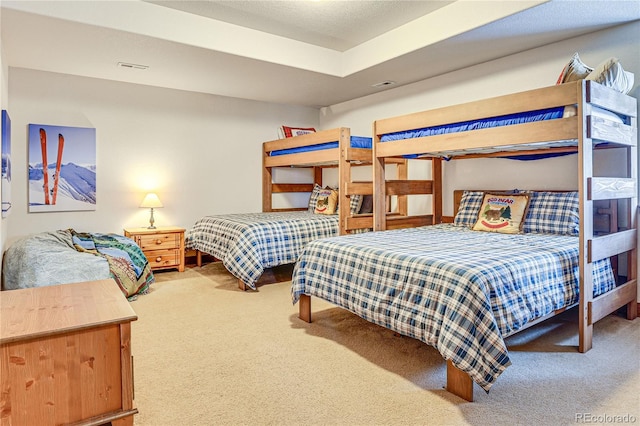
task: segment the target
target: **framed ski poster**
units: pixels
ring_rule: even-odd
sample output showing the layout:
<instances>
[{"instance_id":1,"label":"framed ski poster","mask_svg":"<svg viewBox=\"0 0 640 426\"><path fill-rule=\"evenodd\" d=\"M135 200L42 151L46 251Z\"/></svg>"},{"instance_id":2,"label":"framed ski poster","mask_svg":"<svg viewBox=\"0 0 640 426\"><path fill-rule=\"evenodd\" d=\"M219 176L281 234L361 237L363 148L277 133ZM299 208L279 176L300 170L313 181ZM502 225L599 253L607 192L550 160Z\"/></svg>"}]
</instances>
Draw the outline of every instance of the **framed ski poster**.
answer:
<instances>
[{"instance_id":1,"label":"framed ski poster","mask_svg":"<svg viewBox=\"0 0 640 426\"><path fill-rule=\"evenodd\" d=\"M95 210L96 202L96 136L95 129L91 128L70 127L34 124L29 124L29 212L84 211Z\"/></svg>"},{"instance_id":2,"label":"framed ski poster","mask_svg":"<svg viewBox=\"0 0 640 426\"><path fill-rule=\"evenodd\" d=\"M2 217L4 218L8 216L11 208L11 120L6 110L2 110L1 121L2 132L1 139L2 167L1 178L2 198L1 196L2 212Z\"/></svg>"}]
</instances>

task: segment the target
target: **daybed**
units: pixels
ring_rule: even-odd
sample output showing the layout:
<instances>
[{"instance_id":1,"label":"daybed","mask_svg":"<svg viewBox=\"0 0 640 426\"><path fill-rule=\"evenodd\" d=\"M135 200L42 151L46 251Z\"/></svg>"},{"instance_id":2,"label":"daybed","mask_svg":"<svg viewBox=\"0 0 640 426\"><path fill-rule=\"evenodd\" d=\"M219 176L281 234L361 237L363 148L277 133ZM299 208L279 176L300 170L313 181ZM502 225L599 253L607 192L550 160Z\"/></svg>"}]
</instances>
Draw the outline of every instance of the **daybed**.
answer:
<instances>
[{"instance_id":1,"label":"daybed","mask_svg":"<svg viewBox=\"0 0 640 426\"><path fill-rule=\"evenodd\" d=\"M358 215L363 195L372 194L372 182L356 182L351 179L351 167L372 164L371 138L351 137L349 128L337 128L263 143L263 212L257 213L206 216L196 222L185 237L186 248L197 250L197 263L201 266L201 253L207 253L222 261L227 270L237 277L239 288L243 290L247 287L255 289L255 285L265 269L295 262L303 247L312 240L353 232L372 227L372 214ZM323 188L323 169L329 167L338 168L339 180L337 208L337 214L315 214L316 201ZM304 167L313 169L314 183L307 184L273 183L273 169L283 167ZM300 193L307 192L311 193L308 207L288 209L273 209L273 193Z\"/></svg>"},{"instance_id":2,"label":"daybed","mask_svg":"<svg viewBox=\"0 0 640 426\"><path fill-rule=\"evenodd\" d=\"M34 234L20 239L9 246L3 257L2 280L2 290L9 290L106 279L113 278L118 284L124 295L131 299L147 292L154 278L146 258L134 241L124 236L115 234L81 233L69 229Z\"/></svg>"},{"instance_id":3,"label":"daybed","mask_svg":"<svg viewBox=\"0 0 640 426\"><path fill-rule=\"evenodd\" d=\"M424 219L425 224L455 223L450 224L346 236L310 242L296 264L292 282L293 302L300 301L300 319L311 321L310 295L326 299L368 320L436 347L447 361L447 389L467 400L473 400L473 380L487 391L510 362L503 338L574 305L579 305L579 352L591 349L593 323L626 304L628 319L637 317L636 247L637 171L637 100L586 79L563 84L374 122L374 230L379 231L396 227L384 213L385 198L392 190L401 204L414 187L428 187L433 197L433 213ZM442 217L441 159L475 156L535 155L577 152L580 185L571 202L564 201L554 206L571 206L576 222L568 235L553 235L557 224L543 225L549 217L556 217L554 210L542 201L535 215L546 218L530 229L543 235L530 233L510 235L470 230L461 217ZM566 106L575 107L576 115L518 124L507 122L498 127L468 128L458 132L426 135L413 130L519 113ZM385 181L384 166L385 159L410 155L432 160L432 179L424 183ZM617 231L600 237L594 234L594 203L607 200L623 206L619 216L628 222ZM622 149L627 160L620 166L625 178L593 176L593 148ZM608 258L627 256L625 277L615 282ZM594 115L595 107L617 114L619 121ZM478 221L477 211L469 216Z\"/></svg>"}]
</instances>

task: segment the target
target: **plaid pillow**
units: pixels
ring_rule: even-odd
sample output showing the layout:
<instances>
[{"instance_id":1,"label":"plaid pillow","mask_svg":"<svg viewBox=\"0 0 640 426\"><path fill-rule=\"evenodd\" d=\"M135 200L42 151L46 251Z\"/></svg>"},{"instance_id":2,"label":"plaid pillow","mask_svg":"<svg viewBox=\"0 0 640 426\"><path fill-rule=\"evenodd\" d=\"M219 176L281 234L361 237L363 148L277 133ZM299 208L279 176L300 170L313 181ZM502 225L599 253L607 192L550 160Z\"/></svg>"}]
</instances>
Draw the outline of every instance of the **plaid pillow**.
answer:
<instances>
[{"instance_id":1,"label":"plaid pillow","mask_svg":"<svg viewBox=\"0 0 640 426\"><path fill-rule=\"evenodd\" d=\"M357 194L353 195L351 195L350 200L350 211L351 215L357 214L361 211L360 210L363 200L363 195Z\"/></svg>"},{"instance_id":2,"label":"plaid pillow","mask_svg":"<svg viewBox=\"0 0 640 426\"><path fill-rule=\"evenodd\" d=\"M308 207L308 211L311 213L314 213L318 198L320 194L323 189L321 186L316 183L314 187L310 196Z\"/></svg>"},{"instance_id":3,"label":"plaid pillow","mask_svg":"<svg viewBox=\"0 0 640 426\"><path fill-rule=\"evenodd\" d=\"M478 219L479 212L484 199L484 192L478 191L464 191L463 193L458 211L454 219L454 225L468 227L473 227Z\"/></svg>"},{"instance_id":4,"label":"plaid pillow","mask_svg":"<svg viewBox=\"0 0 640 426\"><path fill-rule=\"evenodd\" d=\"M523 227L523 232L528 233L541 233L579 236L579 199L578 192L531 192L529 207Z\"/></svg>"}]
</instances>

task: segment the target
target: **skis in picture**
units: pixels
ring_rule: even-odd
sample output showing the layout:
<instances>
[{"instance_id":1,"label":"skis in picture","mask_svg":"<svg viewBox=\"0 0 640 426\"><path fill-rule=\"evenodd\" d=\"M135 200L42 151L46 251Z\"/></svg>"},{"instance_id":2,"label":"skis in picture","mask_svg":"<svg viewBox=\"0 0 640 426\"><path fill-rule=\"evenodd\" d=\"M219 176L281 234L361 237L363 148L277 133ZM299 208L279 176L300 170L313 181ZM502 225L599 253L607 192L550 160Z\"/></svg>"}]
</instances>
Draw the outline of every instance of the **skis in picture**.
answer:
<instances>
[{"instance_id":1,"label":"skis in picture","mask_svg":"<svg viewBox=\"0 0 640 426\"><path fill-rule=\"evenodd\" d=\"M64 136L61 134L59 134L58 147L56 166L55 172L53 178L54 180L52 192L52 204L55 205L56 203L58 189L59 177L61 167L62 163L62 157L64 145Z\"/></svg>"},{"instance_id":2,"label":"skis in picture","mask_svg":"<svg viewBox=\"0 0 640 426\"><path fill-rule=\"evenodd\" d=\"M47 148L46 131L41 127L39 131L40 137L41 149L42 153L42 157L43 177L44 181L43 185L44 197L44 204L48 205L50 204L49 195L48 173L47 152Z\"/></svg>"}]
</instances>

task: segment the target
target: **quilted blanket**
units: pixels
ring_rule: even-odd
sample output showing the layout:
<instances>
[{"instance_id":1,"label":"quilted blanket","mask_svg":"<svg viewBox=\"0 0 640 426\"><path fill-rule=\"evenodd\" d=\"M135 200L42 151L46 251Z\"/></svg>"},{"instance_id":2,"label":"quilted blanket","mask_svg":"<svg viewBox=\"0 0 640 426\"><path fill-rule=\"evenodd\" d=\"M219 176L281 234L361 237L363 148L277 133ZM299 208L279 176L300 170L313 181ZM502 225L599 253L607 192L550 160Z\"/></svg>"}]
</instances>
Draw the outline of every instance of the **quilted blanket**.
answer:
<instances>
[{"instance_id":1,"label":"quilted blanket","mask_svg":"<svg viewBox=\"0 0 640 426\"><path fill-rule=\"evenodd\" d=\"M111 276L117 283L124 294L128 297L148 292L149 286L154 280L148 261L144 254L134 241L129 238L115 234L85 233L79 233L70 228L74 246L77 251L91 253L102 257L107 260Z\"/></svg>"},{"instance_id":2,"label":"quilted blanket","mask_svg":"<svg viewBox=\"0 0 640 426\"><path fill-rule=\"evenodd\" d=\"M20 239L9 246L3 257L2 280L2 289L8 290L105 279L112 278L117 282L126 297L131 298L147 291L154 278L144 255L132 239L113 234L81 234L71 230L58 230L34 234Z\"/></svg>"},{"instance_id":3,"label":"quilted blanket","mask_svg":"<svg viewBox=\"0 0 640 426\"><path fill-rule=\"evenodd\" d=\"M328 238L309 243L295 265L292 281L292 299L295 304L303 294L319 297L346 309L369 321L422 341L436 348L446 360L450 360L487 391L499 376L511 363L503 338L534 320L578 301L578 238L573 236L530 234L511 235L476 231L451 225L431 226ZM616 287L609 261L594 262L594 296Z\"/></svg>"}]
</instances>

